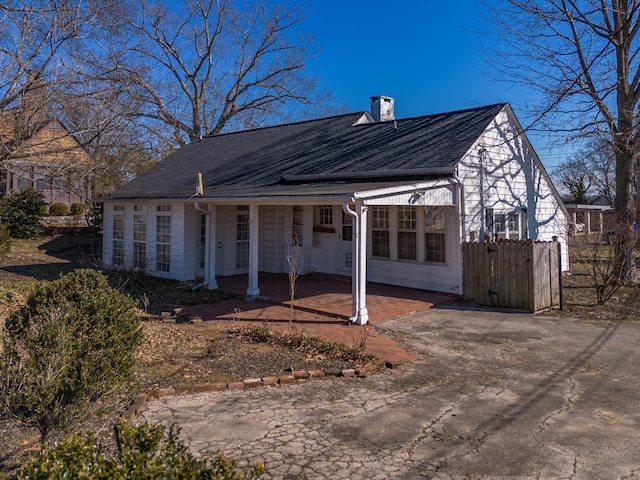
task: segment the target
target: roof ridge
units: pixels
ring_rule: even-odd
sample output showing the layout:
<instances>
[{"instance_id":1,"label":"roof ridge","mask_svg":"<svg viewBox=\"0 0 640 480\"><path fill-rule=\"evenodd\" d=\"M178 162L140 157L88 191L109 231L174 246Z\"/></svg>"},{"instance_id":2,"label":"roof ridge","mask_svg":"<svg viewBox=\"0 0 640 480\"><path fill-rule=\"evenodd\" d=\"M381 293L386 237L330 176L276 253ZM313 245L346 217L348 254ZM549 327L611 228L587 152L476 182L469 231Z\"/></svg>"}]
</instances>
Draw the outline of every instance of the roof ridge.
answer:
<instances>
[{"instance_id":1,"label":"roof ridge","mask_svg":"<svg viewBox=\"0 0 640 480\"><path fill-rule=\"evenodd\" d=\"M221 137L226 136L243 133L254 132L264 130L289 126L293 126L336 119L349 117L350 116L361 116L367 113L366 111L356 111L358 112L353 112L318 118L297 121L288 123L284 123L273 125L268 125L254 128L222 133L213 135L203 135L202 139Z\"/></svg>"}]
</instances>

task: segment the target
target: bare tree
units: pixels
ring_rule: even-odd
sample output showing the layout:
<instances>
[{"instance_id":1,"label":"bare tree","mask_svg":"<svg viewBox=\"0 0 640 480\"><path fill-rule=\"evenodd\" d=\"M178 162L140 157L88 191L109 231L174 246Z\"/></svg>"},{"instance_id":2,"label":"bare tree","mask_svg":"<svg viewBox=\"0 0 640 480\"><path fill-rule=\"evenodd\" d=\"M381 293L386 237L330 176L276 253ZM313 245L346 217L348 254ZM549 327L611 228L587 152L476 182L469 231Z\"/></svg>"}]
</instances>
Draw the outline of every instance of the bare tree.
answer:
<instances>
[{"instance_id":1,"label":"bare tree","mask_svg":"<svg viewBox=\"0 0 640 480\"><path fill-rule=\"evenodd\" d=\"M3 119L0 142L0 158L4 159L12 154L16 146L33 134L33 129L38 127L47 117L47 109L50 99L46 95L52 91L40 87L45 75L51 85L63 80L67 72L58 60L63 56L66 45L78 36L77 19L68 8L55 7L45 0L26 3L10 2L0 4L0 115Z\"/></svg>"},{"instance_id":2,"label":"bare tree","mask_svg":"<svg viewBox=\"0 0 640 480\"><path fill-rule=\"evenodd\" d=\"M554 171L554 176L558 179L560 183L566 190L571 197L571 201L580 204L589 204L589 195L591 188L591 176L586 166L582 161L580 157L575 157L561 163Z\"/></svg>"},{"instance_id":3,"label":"bare tree","mask_svg":"<svg viewBox=\"0 0 640 480\"><path fill-rule=\"evenodd\" d=\"M560 164L554 171L554 176L570 195L575 203L587 204L604 200L608 205L613 205L615 200L615 156L609 143L598 139L589 143L587 147Z\"/></svg>"},{"instance_id":4,"label":"bare tree","mask_svg":"<svg viewBox=\"0 0 640 480\"><path fill-rule=\"evenodd\" d=\"M308 39L295 37L302 17L298 9L275 6L264 0L245 4L231 0L188 0L179 6L145 0L139 4L140 8L126 17L126 24L118 24L117 29L127 31L120 43L111 34L102 48L103 55L96 58L98 64L103 65L105 77L129 88L130 98L139 106L134 115L150 128L161 131L172 147L183 145L204 135L215 135L225 130L246 128L282 120L292 113L292 104L308 104L314 102L315 81L305 76L303 70Z\"/></svg>"},{"instance_id":5,"label":"bare tree","mask_svg":"<svg viewBox=\"0 0 640 480\"><path fill-rule=\"evenodd\" d=\"M584 158L591 180L595 195L605 200L610 205L614 205L616 194L616 180L615 167L616 161L614 152L609 142L598 139L590 144L590 150L585 154Z\"/></svg>"},{"instance_id":6,"label":"bare tree","mask_svg":"<svg viewBox=\"0 0 640 480\"><path fill-rule=\"evenodd\" d=\"M638 103L640 96L640 64L638 32L640 25L640 2L635 0L506 0L490 6L498 23L505 42L501 51L503 72L515 81L535 88L543 94L543 100L537 109L538 121L534 126L542 126L574 137L597 136L607 139L615 155L616 196L614 204L616 223L622 231L616 237L616 278L629 280L633 271L633 249L628 248L634 241L632 225L635 219L633 192L634 164L638 148Z\"/></svg>"},{"instance_id":7,"label":"bare tree","mask_svg":"<svg viewBox=\"0 0 640 480\"><path fill-rule=\"evenodd\" d=\"M117 148L117 144L105 146L105 140L111 142L116 132L124 132L136 103L123 100L127 91L101 79L85 60L87 52L97 49L95 32L101 32L96 23L113 11L110 3L99 0L67 0L63 2L51 2L47 0L13 0L0 4L0 161L5 169L20 178L30 179L37 169L40 189L64 190L73 193L87 193L87 178L96 174L96 166L86 154L77 155L81 147L91 153L97 149L101 151ZM134 149L140 142L128 142L129 149ZM130 139L144 138L139 135L130 135ZM122 103L129 105L126 110L121 108Z\"/></svg>"}]
</instances>

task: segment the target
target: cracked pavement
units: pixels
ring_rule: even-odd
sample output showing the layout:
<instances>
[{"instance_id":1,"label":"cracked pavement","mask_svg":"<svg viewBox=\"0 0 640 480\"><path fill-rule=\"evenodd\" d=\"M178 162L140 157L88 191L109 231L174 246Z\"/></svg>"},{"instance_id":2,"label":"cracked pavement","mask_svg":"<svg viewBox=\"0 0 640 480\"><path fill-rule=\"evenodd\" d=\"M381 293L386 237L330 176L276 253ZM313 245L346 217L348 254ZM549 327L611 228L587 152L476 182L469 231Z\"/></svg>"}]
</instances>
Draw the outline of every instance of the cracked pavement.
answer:
<instances>
[{"instance_id":1,"label":"cracked pavement","mask_svg":"<svg viewBox=\"0 0 640 480\"><path fill-rule=\"evenodd\" d=\"M195 453L219 452L237 460L240 466L264 461L268 473L262 478L293 479L483 478L623 479L640 477L640 360L636 351L640 343L640 322L585 322L492 311L438 308L377 324L401 337L421 359L362 378L339 378L314 380L292 385L167 397L150 402L140 420L180 425L181 436Z\"/></svg>"}]
</instances>

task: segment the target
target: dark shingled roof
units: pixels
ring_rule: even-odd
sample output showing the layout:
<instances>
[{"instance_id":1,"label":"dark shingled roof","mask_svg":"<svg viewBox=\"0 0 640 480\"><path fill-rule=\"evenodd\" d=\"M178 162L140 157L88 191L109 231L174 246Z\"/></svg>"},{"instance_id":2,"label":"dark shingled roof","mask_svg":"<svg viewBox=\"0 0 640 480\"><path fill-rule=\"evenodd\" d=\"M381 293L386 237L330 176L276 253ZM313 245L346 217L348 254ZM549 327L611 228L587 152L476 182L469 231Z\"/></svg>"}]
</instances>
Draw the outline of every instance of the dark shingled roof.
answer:
<instances>
[{"instance_id":1,"label":"dark shingled roof","mask_svg":"<svg viewBox=\"0 0 640 480\"><path fill-rule=\"evenodd\" d=\"M488 126L492 119L505 107L504 103L470 109L386 122L355 124L365 114L361 112L296 123L207 137L180 149L115 192L113 199L160 198L188 198L194 193L197 173L203 173L204 198L235 198L257 196L284 196L338 194L426 179L429 174L451 172L457 163Z\"/></svg>"}]
</instances>

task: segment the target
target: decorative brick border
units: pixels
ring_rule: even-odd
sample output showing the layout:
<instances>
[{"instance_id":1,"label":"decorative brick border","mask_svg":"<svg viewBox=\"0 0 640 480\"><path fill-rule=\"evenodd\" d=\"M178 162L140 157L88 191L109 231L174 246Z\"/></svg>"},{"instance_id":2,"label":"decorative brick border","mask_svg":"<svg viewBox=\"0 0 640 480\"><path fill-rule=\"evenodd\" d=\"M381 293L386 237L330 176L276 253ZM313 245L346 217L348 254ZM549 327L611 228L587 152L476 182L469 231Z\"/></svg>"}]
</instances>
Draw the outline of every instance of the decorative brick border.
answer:
<instances>
[{"instance_id":1,"label":"decorative brick border","mask_svg":"<svg viewBox=\"0 0 640 480\"><path fill-rule=\"evenodd\" d=\"M294 370L289 374L249 379L227 383L204 383L185 385L174 387L154 389L147 390L146 392L137 394L129 408L124 412L121 418L128 423L132 422L146 407L148 400L167 396L226 390L240 390L260 387L279 386L302 382L312 379L341 377L346 378L365 377L379 369L382 365L370 363L362 367L347 369L321 369L308 371L302 370ZM398 367L398 362L388 362L383 363L385 368L394 369Z\"/></svg>"}]
</instances>

